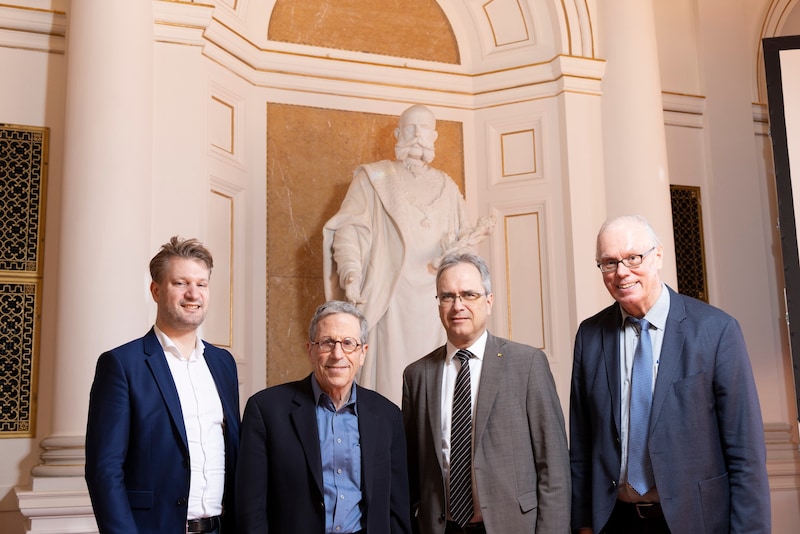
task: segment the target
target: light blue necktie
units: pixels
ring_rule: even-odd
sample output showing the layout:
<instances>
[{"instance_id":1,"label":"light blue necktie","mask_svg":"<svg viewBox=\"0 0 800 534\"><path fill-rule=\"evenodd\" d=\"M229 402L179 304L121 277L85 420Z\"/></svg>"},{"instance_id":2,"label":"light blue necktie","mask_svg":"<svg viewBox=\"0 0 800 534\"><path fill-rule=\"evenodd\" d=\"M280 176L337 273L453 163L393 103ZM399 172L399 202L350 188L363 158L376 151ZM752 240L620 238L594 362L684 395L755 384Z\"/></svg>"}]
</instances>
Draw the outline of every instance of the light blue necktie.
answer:
<instances>
[{"instance_id":1,"label":"light blue necktie","mask_svg":"<svg viewBox=\"0 0 800 534\"><path fill-rule=\"evenodd\" d=\"M653 364L652 345L649 333L650 324L647 320L628 317L628 321L638 326L640 332L639 339L634 355L629 418L628 464L627 476L628 482L641 496L647 493L654 485L654 477L648 447L650 414L652 401L652 384Z\"/></svg>"}]
</instances>

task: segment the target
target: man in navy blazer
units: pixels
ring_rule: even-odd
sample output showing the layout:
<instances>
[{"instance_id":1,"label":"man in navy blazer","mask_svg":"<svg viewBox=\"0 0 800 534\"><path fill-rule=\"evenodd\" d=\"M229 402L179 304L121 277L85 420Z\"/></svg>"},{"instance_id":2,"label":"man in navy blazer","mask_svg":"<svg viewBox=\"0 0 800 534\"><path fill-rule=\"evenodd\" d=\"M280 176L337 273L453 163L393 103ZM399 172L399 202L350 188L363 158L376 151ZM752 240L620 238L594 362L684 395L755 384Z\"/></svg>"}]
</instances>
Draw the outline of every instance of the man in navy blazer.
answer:
<instances>
[{"instance_id":1,"label":"man in navy blazer","mask_svg":"<svg viewBox=\"0 0 800 534\"><path fill-rule=\"evenodd\" d=\"M606 221L598 233L596 258L606 286L615 303L581 324L575 339L570 414L572 489L572 529L578 532L634 533L769 533L771 520L764 434L759 403L745 343L738 321L721 310L670 290L660 279L663 248L652 227L641 216L623 216ZM638 344L649 337L652 350L644 383L652 394L649 421L644 420L642 434L646 447L637 464L634 441L627 438L637 433L636 416L628 414L637 390L634 357L639 358ZM646 324L636 327L626 318L646 319ZM644 472L644 485L631 481Z\"/></svg>"},{"instance_id":2,"label":"man in navy blazer","mask_svg":"<svg viewBox=\"0 0 800 534\"><path fill-rule=\"evenodd\" d=\"M235 520L233 491L239 432L239 402L236 364L230 353L201 340L197 331L206 314L208 303L208 285L213 262L210 252L196 240L173 237L151 261L151 293L157 305L155 325L145 336L104 353L99 358L91 391L86 439L86 480L100 533L127 534L233 533Z\"/></svg>"},{"instance_id":3,"label":"man in navy blazer","mask_svg":"<svg viewBox=\"0 0 800 534\"><path fill-rule=\"evenodd\" d=\"M242 423L241 454L237 472L237 496L238 534L275 533L322 534L329 533L410 534L409 493L405 437L399 408L384 397L355 383L356 374L363 364L367 351L367 321L355 305L340 301L331 301L319 306L310 324L307 352L314 371L305 379L271 387L253 395L247 402Z\"/></svg>"}]
</instances>

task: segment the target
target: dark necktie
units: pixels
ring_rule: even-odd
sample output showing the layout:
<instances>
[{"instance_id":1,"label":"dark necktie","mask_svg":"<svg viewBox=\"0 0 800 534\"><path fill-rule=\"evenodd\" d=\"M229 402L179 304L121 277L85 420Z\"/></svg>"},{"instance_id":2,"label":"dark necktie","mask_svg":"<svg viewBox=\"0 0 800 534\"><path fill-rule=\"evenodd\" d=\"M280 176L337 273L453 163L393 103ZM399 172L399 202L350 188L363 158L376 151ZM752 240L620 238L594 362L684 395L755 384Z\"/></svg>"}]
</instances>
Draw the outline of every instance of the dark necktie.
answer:
<instances>
[{"instance_id":1,"label":"dark necktie","mask_svg":"<svg viewBox=\"0 0 800 534\"><path fill-rule=\"evenodd\" d=\"M650 415L652 400L652 378L653 366L652 345L649 333L650 324L647 320L628 317L628 321L639 326L640 331L639 340L634 354L629 419L628 465L627 478L630 485L642 496L654 486L654 477L648 449L648 442Z\"/></svg>"},{"instance_id":2,"label":"dark necktie","mask_svg":"<svg viewBox=\"0 0 800 534\"><path fill-rule=\"evenodd\" d=\"M450 456L450 513L454 521L463 527L469 521L473 514L471 474L472 409L471 404L471 385L469 363L472 354L465 350L459 350L455 356L462 363L457 375L453 397L451 427Z\"/></svg>"}]
</instances>

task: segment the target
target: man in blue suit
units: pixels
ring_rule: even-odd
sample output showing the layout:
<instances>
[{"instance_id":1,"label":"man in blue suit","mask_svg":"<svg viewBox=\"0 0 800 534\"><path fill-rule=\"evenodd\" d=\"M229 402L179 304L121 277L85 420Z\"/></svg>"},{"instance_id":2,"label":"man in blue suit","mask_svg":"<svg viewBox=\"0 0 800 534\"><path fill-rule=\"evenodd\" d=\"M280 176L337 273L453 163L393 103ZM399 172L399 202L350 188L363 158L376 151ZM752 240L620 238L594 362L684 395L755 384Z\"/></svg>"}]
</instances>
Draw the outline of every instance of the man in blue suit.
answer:
<instances>
[{"instance_id":1,"label":"man in blue suit","mask_svg":"<svg viewBox=\"0 0 800 534\"><path fill-rule=\"evenodd\" d=\"M581 324L575 340L570 413L573 530L582 533L769 533L771 519L764 435L760 407L745 343L738 321L721 310L673 291L660 281L663 247L651 226L641 216L623 216L607 221L598 232L596 260L605 284L615 303ZM649 415L639 415L644 405Z\"/></svg>"},{"instance_id":2,"label":"man in blue suit","mask_svg":"<svg viewBox=\"0 0 800 534\"><path fill-rule=\"evenodd\" d=\"M238 534L327 534L411 534L410 509L405 437L400 409L386 398L355 383L355 377L364 362L367 351L367 321L357 307L347 302L330 301L318 307L309 327L307 351L313 371L306 379L270 387L255 394L248 400L242 421L241 454L237 472Z\"/></svg>"},{"instance_id":3,"label":"man in blue suit","mask_svg":"<svg viewBox=\"0 0 800 534\"><path fill-rule=\"evenodd\" d=\"M234 533L235 529L233 485L239 442L239 402L236 364L230 353L202 341L197 332L206 315L209 298L209 282L213 261L210 253L198 240L173 237L150 262L151 294L157 305L155 325L145 336L102 354L98 361L90 396L86 442L86 480L100 533L127 534Z\"/></svg>"}]
</instances>

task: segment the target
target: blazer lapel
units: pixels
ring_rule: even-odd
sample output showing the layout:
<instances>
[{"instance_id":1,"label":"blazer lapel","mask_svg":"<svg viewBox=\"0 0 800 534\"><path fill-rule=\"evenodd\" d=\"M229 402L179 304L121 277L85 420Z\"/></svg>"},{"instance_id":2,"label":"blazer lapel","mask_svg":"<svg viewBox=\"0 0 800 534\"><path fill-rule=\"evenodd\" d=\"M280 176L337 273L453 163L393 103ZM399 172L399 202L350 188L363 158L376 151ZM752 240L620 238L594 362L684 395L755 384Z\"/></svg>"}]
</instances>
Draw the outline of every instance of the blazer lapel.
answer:
<instances>
[{"instance_id":1,"label":"blazer lapel","mask_svg":"<svg viewBox=\"0 0 800 534\"><path fill-rule=\"evenodd\" d=\"M302 382L302 389L297 391L292 401L295 406L290 415L293 426L304 451L305 458L319 491L323 495L323 484L321 466L321 454L317 426L315 408L315 402L311 385L311 374L307 379Z\"/></svg>"},{"instance_id":2,"label":"blazer lapel","mask_svg":"<svg viewBox=\"0 0 800 534\"><path fill-rule=\"evenodd\" d=\"M181 436L184 451L188 456L188 442L180 402L175 384L166 360L166 356L152 328L143 339L146 362L150 369L157 384L173 423Z\"/></svg>"},{"instance_id":3,"label":"blazer lapel","mask_svg":"<svg viewBox=\"0 0 800 534\"><path fill-rule=\"evenodd\" d=\"M482 435L486 429L493 405L498 394L501 381L504 374L504 361L502 349L505 343L500 343L500 339L488 333L484 354L480 379L480 385L477 396L476 403L474 429L474 444L479 443Z\"/></svg>"},{"instance_id":4,"label":"blazer lapel","mask_svg":"<svg viewBox=\"0 0 800 534\"><path fill-rule=\"evenodd\" d=\"M210 344L204 341L206 350L205 351L204 358L214 381L222 404L225 420L230 423L238 420L237 406L231 406L232 402L238 397L238 392L234 391L230 391L226 388L227 384L223 379L226 371L222 360L214 353L217 349Z\"/></svg>"},{"instance_id":5,"label":"blazer lapel","mask_svg":"<svg viewBox=\"0 0 800 534\"><path fill-rule=\"evenodd\" d=\"M617 436L620 436L621 418L621 395L620 372L620 349L619 345L620 333L620 327L622 319L621 313L618 305L611 307L611 311L602 325L601 340L601 346L602 358L605 364L605 368L610 398L614 416L614 422L617 432Z\"/></svg>"},{"instance_id":6,"label":"blazer lapel","mask_svg":"<svg viewBox=\"0 0 800 534\"><path fill-rule=\"evenodd\" d=\"M667 318L659 359L658 370L654 390L650 421L650 428L651 432L654 427L679 367L680 361L684 353L685 336L683 330L682 324L686 316L681 296L670 289L670 308Z\"/></svg>"},{"instance_id":7,"label":"blazer lapel","mask_svg":"<svg viewBox=\"0 0 800 534\"><path fill-rule=\"evenodd\" d=\"M434 357L425 360L424 377L424 382L426 385L427 406L429 407L429 418L426 413L418 413L418 417L427 418L430 426L429 431L432 441L429 445L432 450L441 450L441 442L436 439L441 436L442 421L441 404L443 369L446 356L446 344L438 350ZM442 454L436 454L441 469Z\"/></svg>"},{"instance_id":8,"label":"blazer lapel","mask_svg":"<svg viewBox=\"0 0 800 534\"><path fill-rule=\"evenodd\" d=\"M377 415L370 410L368 404L361 402L361 396L357 395L358 424L361 446L361 458L363 470L362 479L364 486L364 491L369 503L374 486L373 482L376 475L374 467L374 463L376 446L376 438L375 431L379 426L380 422Z\"/></svg>"}]
</instances>

